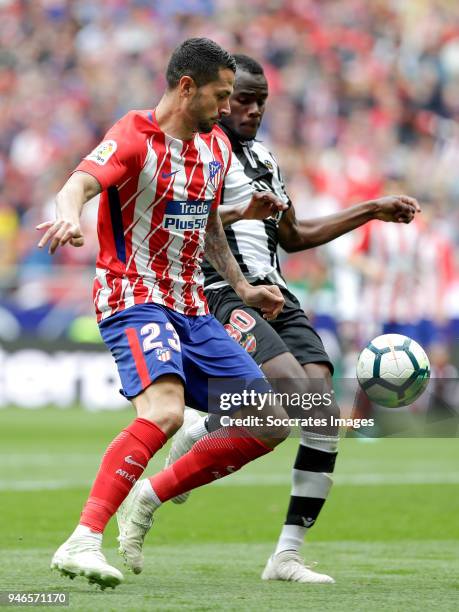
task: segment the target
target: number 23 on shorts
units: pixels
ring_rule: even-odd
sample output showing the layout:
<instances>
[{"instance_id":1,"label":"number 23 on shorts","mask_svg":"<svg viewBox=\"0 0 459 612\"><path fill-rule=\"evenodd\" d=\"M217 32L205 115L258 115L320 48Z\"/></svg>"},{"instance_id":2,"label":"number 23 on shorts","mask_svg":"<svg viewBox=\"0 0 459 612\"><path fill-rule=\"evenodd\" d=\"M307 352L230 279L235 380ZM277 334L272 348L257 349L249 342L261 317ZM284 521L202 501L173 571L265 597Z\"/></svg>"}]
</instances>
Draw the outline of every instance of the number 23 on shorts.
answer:
<instances>
[{"instance_id":1,"label":"number 23 on shorts","mask_svg":"<svg viewBox=\"0 0 459 612\"><path fill-rule=\"evenodd\" d=\"M178 335L173 326L170 322L167 322L163 327L157 323L149 323L143 326L140 330L140 334L143 338L142 343L142 348L145 353L156 348L163 348L166 341L173 350L180 352L181 350L180 340ZM161 327L166 329L161 333ZM160 335L162 339L157 340Z\"/></svg>"}]
</instances>

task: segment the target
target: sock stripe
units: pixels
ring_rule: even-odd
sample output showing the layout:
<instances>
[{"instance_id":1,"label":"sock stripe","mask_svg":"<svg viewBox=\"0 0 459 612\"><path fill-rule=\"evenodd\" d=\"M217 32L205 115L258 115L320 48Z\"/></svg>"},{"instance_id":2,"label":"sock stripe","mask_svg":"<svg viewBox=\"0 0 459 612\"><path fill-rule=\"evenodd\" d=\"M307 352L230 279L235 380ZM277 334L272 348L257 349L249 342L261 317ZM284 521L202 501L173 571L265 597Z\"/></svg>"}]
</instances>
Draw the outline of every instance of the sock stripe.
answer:
<instances>
[{"instance_id":1,"label":"sock stripe","mask_svg":"<svg viewBox=\"0 0 459 612\"><path fill-rule=\"evenodd\" d=\"M299 497L326 498L331 488L333 481L329 474L321 472L313 472L293 469L292 474L292 490L291 495Z\"/></svg>"},{"instance_id":2,"label":"sock stripe","mask_svg":"<svg viewBox=\"0 0 459 612\"><path fill-rule=\"evenodd\" d=\"M339 435L332 435L330 436L326 435L318 434L311 432L302 431L300 444L301 444L307 447L331 453L337 452L338 448L339 440Z\"/></svg>"},{"instance_id":3,"label":"sock stripe","mask_svg":"<svg viewBox=\"0 0 459 612\"><path fill-rule=\"evenodd\" d=\"M152 382L141 346L138 338L136 328L127 328L125 331L134 360L137 372L143 387L144 388L148 387Z\"/></svg>"},{"instance_id":4,"label":"sock stripe","mask_svg":"<svg viewBox=\"0 0 459 612\"><path fill-rule=\"evenodd\" d=\"M333 453L327 452L306 446L304 444L300 444L294 466L295 469L304 471L332 473L334 470L337 452Z\"/></svg>"},{"instance_id":5,"label":"sock stripe","mask_svg":"<svg viewBox=\"0 0 459 612\"><path fill-rule=\"evenodd\" d=\"M325 502L326 499L305 497L300 497L292 495L290 501L287 513L285 524L296 525L308 528L312 527L316 520Z\"/></svg>"}]
</instances>

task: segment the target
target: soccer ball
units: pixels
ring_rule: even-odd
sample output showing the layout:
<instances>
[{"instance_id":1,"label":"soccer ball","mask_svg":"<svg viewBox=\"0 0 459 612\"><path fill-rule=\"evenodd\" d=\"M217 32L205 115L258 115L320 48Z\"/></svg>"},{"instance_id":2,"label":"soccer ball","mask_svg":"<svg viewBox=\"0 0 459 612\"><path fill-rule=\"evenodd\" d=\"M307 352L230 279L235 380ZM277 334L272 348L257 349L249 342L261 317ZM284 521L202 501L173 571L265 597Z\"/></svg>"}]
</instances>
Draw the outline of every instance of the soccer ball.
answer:
<instances>
[{"instance_id":1,"label":"soccer ball","mask_svg":"<svg viewBox=\"0 0 459 612\"><path fill-rule=\"evenodd\" d=\"M382 406L393 408L409 405L421 395L427 386L430 375L430 365L428 357L420 345L408 337L397 334L386 334L374 338L360 353L357 364L357 377L361 387L365 392L370 400Z\"/></svg>"}]
</instances>

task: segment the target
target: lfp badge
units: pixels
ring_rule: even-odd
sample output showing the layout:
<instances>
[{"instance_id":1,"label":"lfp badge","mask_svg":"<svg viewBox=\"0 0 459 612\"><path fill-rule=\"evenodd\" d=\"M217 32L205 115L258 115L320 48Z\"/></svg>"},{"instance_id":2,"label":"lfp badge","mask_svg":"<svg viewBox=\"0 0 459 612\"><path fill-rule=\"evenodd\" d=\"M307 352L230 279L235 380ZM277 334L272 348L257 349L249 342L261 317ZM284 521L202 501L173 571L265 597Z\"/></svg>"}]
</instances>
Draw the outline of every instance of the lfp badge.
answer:
<instances>
[{"instance_id":1,"label":"lfp badge","mask_svg":"<svg viewBox=\"0 0 459 612\"><path fill-rule=\"evenodd\" d=\"M116 141L112 140L107 140L100 143L85 159L93 161L99 165L105 165L117 149L117 145Z\"/></svg>"},{"instance_id":2,"label":"lfp badge","mask_svg":"<svg viewBox=\"0 0 459 612\"><path fill-rule=\"evenodd\" d=\"M213 188L216 190L218 189L221 180L222 170L222 166L221 162L215 160L210 162L209 163L209 180Z\"/></svg>"}]
</instances>

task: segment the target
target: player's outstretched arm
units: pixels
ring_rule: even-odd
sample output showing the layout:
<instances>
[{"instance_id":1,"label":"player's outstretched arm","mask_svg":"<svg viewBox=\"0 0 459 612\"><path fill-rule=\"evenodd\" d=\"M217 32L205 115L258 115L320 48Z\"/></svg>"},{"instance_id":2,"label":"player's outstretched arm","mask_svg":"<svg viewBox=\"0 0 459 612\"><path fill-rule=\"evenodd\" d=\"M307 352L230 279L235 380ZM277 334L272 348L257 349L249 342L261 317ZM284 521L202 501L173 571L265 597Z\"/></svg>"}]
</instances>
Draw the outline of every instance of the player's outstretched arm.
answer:
<instances>
[{"instance_id":1,"label":"player's outstretched arm","mask_svg":"<svg viewBox=\"0 0 459 612\"><path fill-rule=\"evenodd\" d=\"M395 196L388 196L356 205L329 216L303 221L297 220L293 206L284 214L279 224L279 242L282 248L288 252L300 251L322 245L344 234L357 228L371 220L375 219L388 222L405 223L410 223L416 214L421 211L417 200L405 195L397 195Z\"/></svg>"},{"instance_id":2,"label":"player's outstretched arm","mask_svg":"<svg viewBox=\"0 0 459 612\"><path fill-rule=\"evenodd\" d=\"M243 275L238 264L229 247L218 212L215 210L210 213L206 229L205 254L209 262L215 269L234 289L246 305L260 309L267 320L275 319L282 309L284 304L284 298L277 286L253 286L249 284Z\"/></svg>"},{"instance_id":3,"label":"player's outstretched arm","mask_svg":"<svg viewBox=\"0 0 459 612\"><path fill-rule=\"evenodd\" d=\"M254 191L249 201L240 204L230 205L220 205L218 209L223 226L226 226L241 220L262 220L278 213L277 212L287 210L288 205L278 198L272 192L262 191Z\"/></svg>"},{"instance_id":4,"label":"player's outstretched arm","mask_svg":"<svg viewBox=\"0 0 459 612\"><path fill-rule=\"evenodd\" d=\"M42 248L49 243L49 253L54 254L58 247L70 242L72 246L79 247L84 244L84 238L80 226L80 218L83 205L102 191L101 186L95 178L86 172L77 171L73 173L56 196L56 220L45 221L37 226L36 230L46 230L37 247Z\"/></svg>"}]
</instances>

